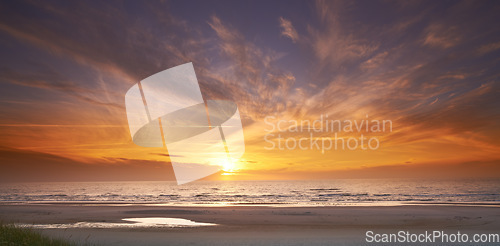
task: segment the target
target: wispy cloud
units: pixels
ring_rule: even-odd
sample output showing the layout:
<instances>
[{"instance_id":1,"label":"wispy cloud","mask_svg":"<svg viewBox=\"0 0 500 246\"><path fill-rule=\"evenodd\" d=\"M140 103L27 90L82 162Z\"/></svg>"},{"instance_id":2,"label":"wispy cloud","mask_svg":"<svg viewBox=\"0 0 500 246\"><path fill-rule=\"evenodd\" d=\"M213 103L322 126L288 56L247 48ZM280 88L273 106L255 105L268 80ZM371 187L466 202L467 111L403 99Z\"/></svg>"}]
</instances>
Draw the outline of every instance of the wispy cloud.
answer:
<instances>
[{"instance_id":1,"label":"wispy cloud","mask_svg":"<svg viewBox=\"0 0 500 246\"><path fill-rule=\"evenodd\" d=\"M281 35L282 35L291 39L294 43L298 41L299 40L299 36L296 30L290 21L282 17L281 16L279 20L282 30Z\"/></svg>"},{"instance_id":2,"label":"wispy cloud","mask_svg":"<svg viewBox=\"0 0 500 246\"><path fill-rule=\"evenodd\" d=\"M500 49L500 42L494 42L496 43L491 43L484 45L483 45L479 48L478 49L478 53L482 55L483 54L489 53Z\"/></svg>"},{"instance_id":3,"label":"wispy cloud","mask_svg":"<svg viewBox=\"0 0 500 246\"><path fill-rule=\"evenodd\" d=\"M229 96L239 104L246 115L255 119L259 119L269 114L286 110L286 101L291 88L295 81L295 77L292 73L281 70L273 65L274 61L280 58L279 54L271 50L263 50L245 39L244 35L237 30L223 23L217 16L213 16L209 24L216 33L219 39L218 45L220 49L222 58L230 60L230 65L223 68L214 67L213 71L207 71L203 75L208 77L212 80L223 85L225 92L216 93L207 88L212 97Z\"/></svg>"},{"instance_id":4,"label":"wispy cloud","mask_svg":"<svg viewBox=\"0 0 500 246\"><path fill-rule=\"evenodd\" d=\"M384 52L382 52L365 61L360 65L361 69L365 70L374 69L378 67L382 64L384 63L386 56L387 58L388 52L386 51Z\"/></svg>"},{"instance_id":5,"label":"wispy cloud","mask_svg":"<svg viewBox=\"0 0 500 246\"><path fill-rule=\"evenodd\" d=\"M459 29L457 26L449 26L438 24L432 23L434 24L429 25L425 31L425 36L422 44L433 47L444 48L449 48L454 46L458 44L461 40Z\"/></svg>"},{"instance_id":6,"label":"wispy cloud","mask_svg":"<svg viewBox=\"0 0 500 246\"><path fill-rule=\"evenodd\" d=\"M319 28L309 26L309 32L311 44L315 54L323 64L330 64L330 66L341 66L366 57L373 53L379 46L379 44L358 36L358 33L351 30L348 30L343 26L339 16L343 9L346 9L345 3L341 2L317 1L316 3L316 7L319 19L323 25Z\"/></svg>"},{"instance_id":7,"label":"wispy cloud","mask_svg":"<svg viewBox=\"0 0 500 246\"><path fill-rule=\"evenodd\" d=\"M0 70L0 75L2 76L2 80L13 84L49 90L53 90L63 92L65 97L67 95L72 96L84 102L101 106L108 106L123 109L123 105L117 103L100 101L96 99L96 95L102 95L102 93L89 89L80 86L75 83L63 78L63 76L46 66L41 66L42 70L35 73L23 73L5 68Z\"/></svg>"},{"instance_id":8,"label":"wispy cloud","mask_svg":"<svg viewBox=\"0 0 500 246\"><path fill-rule=\"evenodd\" d=\"M137 22L127 17L123 8L111 3L103 3L98 7L92 7L84 3L75 2L62 6L34 2L29 4L31 8L36 9L51 17L43 20L21 15L10 6L5 3L2 20L0 24L0 30L18 39L32 44L41 48L66 57L83 65L89 66L102 73L112 73L131 84L167 67L190 61L196 53L203 49L193 48L206 41L200 37L178 37L182 34L195 33L186 23L177 20L167 11L158 11L159 6L143 5L144 11L149 11L151 14L141 22ZM155 35L149 27L149 23L162 24L163 34ZM116 26L127 26L127 29L117 29ZM65 23L65 25L53 25L52 22ZM80 9L76 14L70 9ZM87 17L92 14L92 18Z\"/></svg>"}]
</instances>

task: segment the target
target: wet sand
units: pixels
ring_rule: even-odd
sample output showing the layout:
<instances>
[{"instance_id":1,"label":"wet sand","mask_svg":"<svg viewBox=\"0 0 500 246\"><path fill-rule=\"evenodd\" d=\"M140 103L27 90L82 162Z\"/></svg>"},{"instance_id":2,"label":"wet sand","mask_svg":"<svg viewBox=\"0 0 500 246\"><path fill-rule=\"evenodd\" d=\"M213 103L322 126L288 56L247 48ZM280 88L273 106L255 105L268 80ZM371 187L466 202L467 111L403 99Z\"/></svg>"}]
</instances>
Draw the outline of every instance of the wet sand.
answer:
<instances>
[{"instance_id":1,"label":"wet sand","mask_svg":"<svg viewBox=\"0 0 500 246\"><path fill-rule=\"evenodd\" d=\"M197 222L214 223L218 226L183 227L83 228L40 229L45 234L70 240L79 243L87 243L101 245L366 245L365 234L368 230L378 233L396 233L401 230L417 233L436 230L452 233L500 233L500 207L447 205L426 205L343 207L277 207L255 206L195 207L140 205L40 204L29 205L0 205L0 220L6 223L31 224L70 224L79 222L126 223L121 219L159 217L188 219Z\"/></svg>"}]
</instances>

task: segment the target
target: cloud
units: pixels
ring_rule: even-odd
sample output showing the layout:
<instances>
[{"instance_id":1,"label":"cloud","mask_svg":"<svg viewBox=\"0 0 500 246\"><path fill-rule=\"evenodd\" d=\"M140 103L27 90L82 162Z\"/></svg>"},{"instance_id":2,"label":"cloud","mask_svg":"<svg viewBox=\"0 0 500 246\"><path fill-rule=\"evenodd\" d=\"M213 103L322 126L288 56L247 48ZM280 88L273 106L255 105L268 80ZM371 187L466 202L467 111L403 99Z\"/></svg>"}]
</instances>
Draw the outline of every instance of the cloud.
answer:
<instances>
[{"instance_id":1,"label":"cloud","mask_svg":"<svg viewBox=\"0 0 500 246\"><path fill-rule=\"evenodd\" d=\"M342 2L316 1L316 8L321 25L319 29L309 25L308 29L310 37L309 37L314 53L319 60L323 67L327 64L331 67L340 66L354 62L364 58L370 55L379 48L379 44L370 41L360 36L357 32L350 30L346 30L340 19L340 14L342 10L347 8Z\"/></svg>"},{"instance_id":2,"label":"cloud","mask_svg":"<svg viewBox=\"0 0 500 246\"><path fill-rule=\"evenodd\" d=\"M191 61L201 49L193 47L203 44L206 40L198 36L192 37L196 32L183 22L176 19L170 15L168 11L159 11L162 7L160 3L149 3L141 6L143 11L148 11L149 15L139 22L127 15L127 11L122 5L109 2L92 5L76 2L66 5L50 6L43 3L32 2L26 3L27 8L35 10L46 15L48 17L40 19L35 16L26 16L17 11L15 6L4 2L0 25L0 30L19 40L30 43L49 52L67 57L85 66L89 66L99 72L114 74L131 84L165 68ZM152 22L156 25L161 25L163 32L157 33L149 27ZM52 23L65 23L56 26ZM78 12L71 11L79 8Z\"/></svg>"},{"instance_id":3,"label":"cloud","mask_svg":"<svg viewBox=\"0 0 500 246\"><path fill-rule=\"evenodd\" d=\"M279 54L271 50L265 50L246 40L244 36L237 30L223 23L217 16L213 16L209 24L217 35L222 64L221 66L214 65L208 70L204 71L200 74L204 79L203 80L218 84L218 86L208 86L206 82L202 82L202 89L206 90L209 97L213 98L228 97L236 102L245 115L253 119L261 119L267 115L281 112L286 110L286 101L291 88L295 81L295 77L291 72L283 71L274 66L274 62L281 57ZM218 88L223 88L221 92Z\"/></svg>"},{"instance_id":4,"label":"cloud","mask_svg":"<svg viewBox=\"0 0 500 246\"><path fill-rule=\"evenodd\" d=\"M478 53L481 55L489 53L497 50L500 49L500 42L493 42L495 43L491 43L484 45L483 45L479 48L478 49Z\"/></svg>"},{"instance_id":5,"label":"cloud","mask_svg":"<svg viewBox=\"0 0 500 246\"><path fill-rule=\"evenodd\" d=\"M417 178L435 178L439 179L444 177L449 178L500 178L500 160L496 160L463 162L457 163L451 163L429 162L416 164L407 162L404 164L396 164L368 167L363 167L333 170L323 170L321 171L307 170L296 171L288 168L257 170L249 170L244 173L246 179L252 180L256 178L265 180L274 179L282 180L293 179L305 180L316 179L343 179L347 178L354 179L366 179L377 178L381 179L392 178L408 178L412 179Z\"/></svg>"},{"instance_id":6,"label":"cloud","mask_svg":"<svg viewBox=\"0 0 500 246\"><path fill-rule=\"evenodd\" d=\"M433 23L434 24L429 25L425 31L425 36L422 44L433 47L437 47L446 49L457 45L461 41L461 37L457 26L449 26L441 24L437 24Z\"/></svg>"},{"instance_id":7,"label":"cloud","mask_svg":"<svg viewBox=\"0 0 500 246\"><path fill-rule=\"evenodd\" d=\"M40 71L36 72L31 71L22 73L18 71L14 71L8 68L0 68L0 74L3 81L6 81L12 84L37 88L62 92L66 95L72 96L80 101L100 106L105 106L114 107L120 109L124 109L123 105L111 102L103 102L94 98L98 95L102 95L102 93L95 90L87 89L72 82L63 77L61 74L49 68L48 66L42 65Z\"/></svg>"},{"instance_id":8,"label":"cloud","mask_svg":"<svg viewBox=\"0 0 500 246\"><path fill-rule=\"evenodd\" d=\"M373 57L365 61L360 65L361 69L365 70L374 69L380 66L384 62L386 57L387 57L388 53L386 50L385 52L384 52L377 54Z\"/></svg>"},{"instance_id":9,"label":"cloud","mask_svg":"<svg viewBox=\"0 0 500 246\"><path fill-rule=\"evenodd\" d=\"M282 29L281 35L287 37L291 39L293 43L295 43L299 40L299 36L296 30L291 23L292 22L282 17L280 17L279 21Z\"/></svg>"},{"instance_id":10,"label":"cloud","mask_svg":"<svg viewBox=\"0 0 500 246\"><path fill-rule=\"evenodd\" d=\"M152 155L156 155L166 157L183 157L180 155L174 155L162 153L151 153Z\"/></svg>"},{"instance_id":11,"label":"cloud","mask_svg":"<svg viewBox=\"0 0 500 246\"><path fill-rule=\"evenodd\" d=\"M49 154L28 150L22 150L4 147L0 147L0 182L32 182L55 181L118 181L171 180L175 180L172 167L170 163L157 161L123 158L105 158L94 160L92 164L84 163L80 161L63 157L57 155Z\"/></svg>"}]
</instances>

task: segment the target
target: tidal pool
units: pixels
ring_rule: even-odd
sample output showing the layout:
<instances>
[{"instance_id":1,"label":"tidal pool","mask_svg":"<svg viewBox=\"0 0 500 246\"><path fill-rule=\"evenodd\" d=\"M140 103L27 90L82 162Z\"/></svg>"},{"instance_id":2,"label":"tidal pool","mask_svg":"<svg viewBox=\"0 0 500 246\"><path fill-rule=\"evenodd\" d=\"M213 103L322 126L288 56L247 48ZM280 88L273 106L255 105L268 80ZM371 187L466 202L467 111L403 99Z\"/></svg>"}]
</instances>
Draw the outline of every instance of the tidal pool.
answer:
<instances>
[{"instance_id":1,"label":"tidal pool","mask_svg":"<svg viewBox=\"0 0 500 246\"><path fill-rule=\"evenodd\" d=\"M63 224L16 224L17 226L34 228L43 229L56 229L79 228L137 228L160 227L189 227L212 226L216 226L217 224L212 223L196 222L191 220L179 218L153 217L147 217L143 218L126 218L122 219L125 223L103 222L82 222Z\"/></svg>"}]
</instances>

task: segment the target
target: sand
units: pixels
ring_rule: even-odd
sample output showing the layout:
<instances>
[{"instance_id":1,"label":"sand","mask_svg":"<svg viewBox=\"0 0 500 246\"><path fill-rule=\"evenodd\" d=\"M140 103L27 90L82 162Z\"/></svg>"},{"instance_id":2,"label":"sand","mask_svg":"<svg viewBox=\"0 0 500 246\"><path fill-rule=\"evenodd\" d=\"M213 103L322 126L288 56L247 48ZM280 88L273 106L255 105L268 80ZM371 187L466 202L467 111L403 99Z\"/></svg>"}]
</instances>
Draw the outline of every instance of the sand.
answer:
<instances>
[{"instance_id":1,"label":"sand","mask_svg":"<svg viewBox=\"0 0 500 246\"><path fill-rule=\"evenodd\" d=\"M59 229L39 229L45 234L78 242L102 245L367 245L365 233L369 230L378 233L396 233L402 230L414 233L437 230L452 233L460 232L469 234L480 233L500 233L500 208L483 206L439 205L373 206L355 207L272 207L266 206L190 207L172 206L135 205L44 204L32 204L28 205L0 205L0 220L6 223L43 224L63 224L81 222L121 223L123 218L163 217L188 219L193 221L219 224L215 226L192 227L122 228L81 228ZM479 245L499 245L497 243Z\"/></svg>"}]
</instances>

